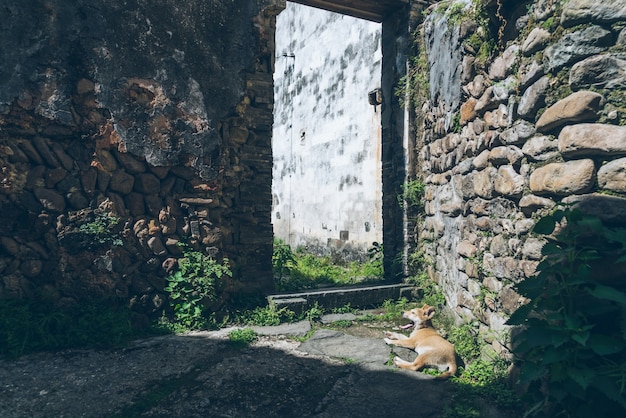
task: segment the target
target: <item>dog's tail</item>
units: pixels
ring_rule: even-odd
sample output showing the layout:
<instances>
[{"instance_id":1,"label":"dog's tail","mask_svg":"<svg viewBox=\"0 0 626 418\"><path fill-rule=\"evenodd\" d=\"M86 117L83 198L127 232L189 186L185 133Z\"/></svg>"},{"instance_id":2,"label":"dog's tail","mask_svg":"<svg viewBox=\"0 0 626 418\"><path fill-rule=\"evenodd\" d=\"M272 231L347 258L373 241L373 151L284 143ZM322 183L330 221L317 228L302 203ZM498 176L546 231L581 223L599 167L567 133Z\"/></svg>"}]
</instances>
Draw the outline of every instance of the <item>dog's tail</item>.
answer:
<instances>
[{"instance_id":1,"label":"dog's tail","mask_svg":"<svg viewBox=\"0 0 626 418\"><path fill-rule=\"evenodd\" d=\"M436 380L444 380L455 375L456 375L457 369L457 365L454 363L452 363L448 365L448 370L441 374L435 377Z\"/></svg>"}]
</instances>

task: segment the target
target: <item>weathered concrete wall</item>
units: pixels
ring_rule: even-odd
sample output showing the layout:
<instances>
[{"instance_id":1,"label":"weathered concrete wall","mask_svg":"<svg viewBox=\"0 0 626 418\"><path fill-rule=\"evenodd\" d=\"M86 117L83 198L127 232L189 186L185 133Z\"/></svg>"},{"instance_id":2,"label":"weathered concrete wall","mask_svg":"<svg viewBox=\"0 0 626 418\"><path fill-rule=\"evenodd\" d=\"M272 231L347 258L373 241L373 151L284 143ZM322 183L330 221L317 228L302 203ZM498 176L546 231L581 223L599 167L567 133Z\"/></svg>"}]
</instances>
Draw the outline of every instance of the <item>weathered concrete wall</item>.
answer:
<instances>
[{"instance_id":1,"label":"weathered concrete wall","mask_svg":"<svg viewBox=\"0 0 626 418\"><path fill-rule=\"evenodd\" d=\"M17 2L1 0L0 55L0 217L0 297L31 297L44 293L55 300L71 302L88 296L120 298L147 312L157 311L164 302L163 281L180 253L179 242L230 259L235 278L224 285L227 294L264 292L272 288L271 155L273 40L275 16L285 4L278 1L166 1L36 0ZM99 236L90 233L104 222L97 214L114 216L119 222Z\"/></svg>"},{"instance_id":2,"label":"weathered concrete wall","mask_svg":"<svg viewBox=\"0 0 626 418\"><path fill-rule=\"evenodd\" d=\"M346 259L363 257L372 243L382 241L382 167L381 144L382 138L381 105L370 105L367 93L381 87L381 25L375 23L288 2L287 7L277 18L274 127L273 132L274 176L273 188L274 202L272 217L275 235L294 247L303 246L314 252L322 254L335 253Z\"/></svg>"},{"instance_id":3,"label":"weathered concrete wall","mask_svg":"<svg viewBox=\"0 0 626 418\"><path fill-rule=\"evenodd\" d=\"M430 67L430 101L416 104L422 122L415 141L420 144L416 174L426 182L425 217L415 238L419 248L431 262L430 275L444 290L448 304L462 321L477 323L486 341L500 352L506 335L505 319L523 302L513 289L514 284L534 273L541 256L542 242L530 233L538 216L560 203L578 202L580 207L609 221L623 223L626 209L626 159L626 109L624 105L624 76L626 69L624 50L625 0L606 2L582 0L563 2L539 0L531 2L492 2L488 9L491 20L488 24L469 17L442 17L444 8L434 7L424 26L425 40ZM493 55L485 53L490 38L500 46ZM445 60L446 69L438 68Z\"/></svg>"}]
</instances>

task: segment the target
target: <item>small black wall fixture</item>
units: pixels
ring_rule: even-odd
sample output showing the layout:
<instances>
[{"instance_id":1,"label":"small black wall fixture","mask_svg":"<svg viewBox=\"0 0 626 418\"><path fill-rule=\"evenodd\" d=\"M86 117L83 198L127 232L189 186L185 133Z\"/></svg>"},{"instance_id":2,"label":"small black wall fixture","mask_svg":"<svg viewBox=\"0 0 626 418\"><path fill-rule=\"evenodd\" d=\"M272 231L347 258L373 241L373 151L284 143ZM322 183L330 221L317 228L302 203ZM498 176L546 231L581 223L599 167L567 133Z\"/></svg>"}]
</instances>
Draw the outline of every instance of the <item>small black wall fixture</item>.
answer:
<instances>
[{"instance_id":1,"label":"small black wall fixture","mask_svg":"<svg viewBox=\"0 0 626 418\"><path fill-rule=\"evenodd\" d=\"M369 104L374 106L381 105L383 99L382 94L382 90L381 88L377 88L368 92L368 98Z\"/></svg>"}]
</instances>

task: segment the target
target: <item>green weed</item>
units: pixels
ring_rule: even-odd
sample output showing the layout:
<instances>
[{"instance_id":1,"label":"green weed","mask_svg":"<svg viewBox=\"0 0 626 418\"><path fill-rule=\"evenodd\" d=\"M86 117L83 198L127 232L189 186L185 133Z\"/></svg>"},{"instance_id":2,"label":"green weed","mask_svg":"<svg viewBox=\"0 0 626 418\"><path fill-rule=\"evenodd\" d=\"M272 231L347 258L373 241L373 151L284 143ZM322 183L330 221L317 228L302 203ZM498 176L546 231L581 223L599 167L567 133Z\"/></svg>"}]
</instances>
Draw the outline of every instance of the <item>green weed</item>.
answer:
<instances>
[{"instance_id":1,"label":"green weed","mask_svg":"<svg viewBox=\"0 0 626 418\"><path fill-rule=\"evenodd\" d=\"M428 277L428 276L424 271L407 279L408 283L412 284L419 289L421 294L420 301L423 304L427 304L434 307L438 310L440 310L445 306L446 302L445 297L442 291L436 283Z\"/></svg>"},{"instance_id":2,"label":"green weed","mask_svg":"<svg viewBox=\"0 0 626 418\"><path fill-rule=\"evenodd\" d=\"M173 308L176 322L189 329L198 329L206 327L215 321L208 309L209 304L216 301L221 281L224 276L233 276L226 258L220 263L210 256L184 247L183 253L184 257L178 260L179 270L167 277L168 284L164 289L169 295L170 303Z\"/></svg>"},{"instance_id":3,"label":"green weed","mask_svg":"<svg viewBox=\"0 0 626 418\"><path fill-rule=\"evenodd\" d=\"M107 213L97 213L94 220L80 225L79 230L86 238L85 240L88 247L100 247L105 245L116 246L122 246L123 243L119 235L119 233L115 232L115 228L119 223L121 219Z\"/></svg>"},{"instance_id":4,"label":"green weed","mask_svg":"<svg viewBox=\"0 0 626 418\"><path fill-rule=\"evenodd\" d=\"M289 274L296 264L295 258L290 246L280 239L274 239L272 260L274 272L279 282L282 281L285 274Z\"/></svg>"},{"instance_id":5,"label":"green weed","mask_svg":"<svg viewBox=\"0 0 626 418\"><path fill-rule=\"evenodd\" d=\"M383 278L382 246L376 243L368 252L369 259L365 263L351 262L346 265L339 265L330 257L322 257L307 253L302 247L293 252L279 240L275 244L274 266L276 275L276 283L278 291L295 291L316 288L326 286L345 286L370 281L375 281Z\"/></svg>"},{"instance_id":6,"label":"green weed","mask_svg":"<svg viewBox=\"0 0 626 418\"><path fill-rule=\"evenodd\" d=\"M278 325L285 322L293 322L297 317L296 313L290 310L286 307L279 308L274 304L267 304L269 305L254 308L253 310L244 312L239 314L237 321L248 325L269 326Z\"/></svg>"},{"instance_id":7,"label":"green weed","mask_svg":"<svg viewBox=\"0 0 626 418\"><path fill-rule=\"evenodd\" d=\"M332 322L331 327L337 329L348 328L352 326L353 325L352 321L348 320L340 320Z\"/></svg>"},{"instance_id":8,"label":"green weed","mask_svg":"<svg viewBox=\"0 0 626 418\"><path fill-rule=\"evenodd\" d=\"M257 334L253 329L249 328L244 328L240 329L236 329L228 333L229 341L233 346L238 347L246 347L257 339Z\"/></svg>"},{"instance_id":9,"label":"green weed","mask_svg":"<svg viewBox=\"0 0 626 418\"><path fill-rule=\"evenodd\" d=\"M402 185L402 191L397 195L398 202L401 207L421 207L424 203L425 185L423 181L419 179L406 182Z\"/></svg>"}]
</instances>

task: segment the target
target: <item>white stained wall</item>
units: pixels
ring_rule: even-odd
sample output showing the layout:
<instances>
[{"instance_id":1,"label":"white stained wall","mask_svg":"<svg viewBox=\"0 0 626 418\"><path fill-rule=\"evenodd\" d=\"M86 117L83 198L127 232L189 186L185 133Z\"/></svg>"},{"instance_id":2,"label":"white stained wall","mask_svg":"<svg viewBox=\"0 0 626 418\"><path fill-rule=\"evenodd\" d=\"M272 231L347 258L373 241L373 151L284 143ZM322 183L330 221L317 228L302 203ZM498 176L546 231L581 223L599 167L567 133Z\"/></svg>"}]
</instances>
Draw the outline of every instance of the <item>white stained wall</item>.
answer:
<instances>
[{"instance_id":1,"label":"white stained wall","mask_svg":"<svg viewBox=\"0 0 626 418\"><path fill-rule=\"evenodd\" d=\"M375 242L382 243L381 106L369 105L368 93L381 86L381 25L375 23L288 2L287 8L278 15L276 34L275 97L273 139L273 205L272 218L275 236L295 247L302 246L329 253L331 248L363 253Z\"/></svg>"}]
</instances>

